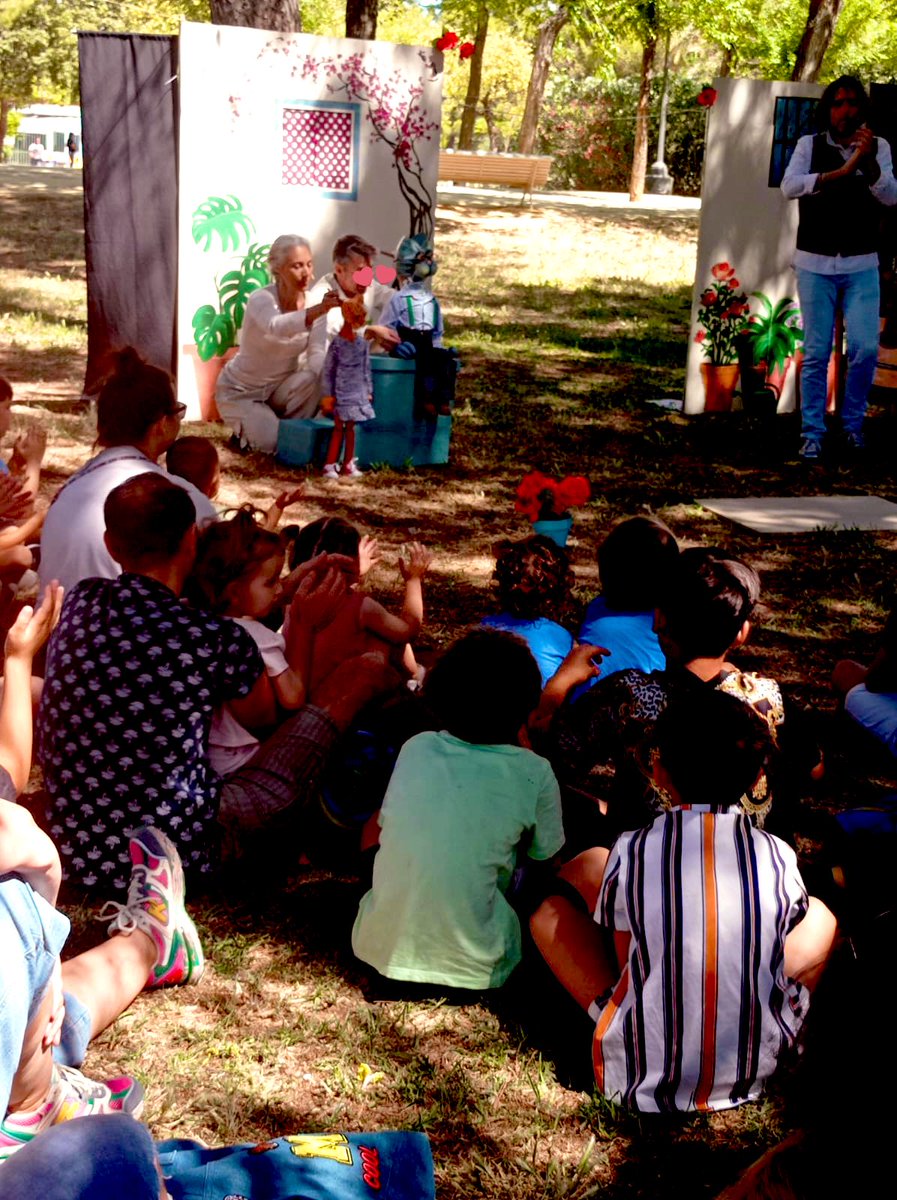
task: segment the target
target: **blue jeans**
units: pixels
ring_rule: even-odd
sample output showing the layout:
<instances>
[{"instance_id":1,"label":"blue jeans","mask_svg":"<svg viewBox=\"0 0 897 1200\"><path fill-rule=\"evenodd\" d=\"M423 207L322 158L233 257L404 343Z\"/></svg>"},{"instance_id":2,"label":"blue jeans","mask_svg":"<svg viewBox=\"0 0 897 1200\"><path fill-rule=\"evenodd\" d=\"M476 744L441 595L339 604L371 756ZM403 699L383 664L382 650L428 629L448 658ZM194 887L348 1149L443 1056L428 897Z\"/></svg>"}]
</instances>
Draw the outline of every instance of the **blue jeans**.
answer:
<instances>
[{"instance_id":1,"label":"blue jeans","mask_svg":"<svg viewBox=\"0 0 897 1200\"><path fill-rule=\"evenodd\" d=\"M26 1029L37 1011L56 961L68 935L70 926L67 918L48 904L17 876L0 876L0 1026L0 1118L6 1113L12 1081L19 1065ZM92 1022L89 1011L75 996L65 993L66 1008L60 1045L53 1053L56 1060L70 1066L80 1066L89 1042Z\"/></svg>"},{"instance_id":2,"label":"blue jeans","mask_svg":"<svg viewBox=\"0 0 897 1200\"><path fill-rule=\"evenodd\" d=\"M161 1193L161 1181L154 1144L146 1128L126 1114L115 1113L70 1120L42 1132L0 1166L0 1194L4 1200L113 1200L158 1200Z\"/></svg>"},{"instance_id":3,"label":"blue jeans","mask_svg":"<svg viewBox=\"0 0 897 1200\"><path fill-rule=\"evenodd\" d=\"M0 1117L6 1113L12 1081L19 1066L26 1029L36 1013L69 930L68 919L49 905L17 876L0 876Z\"/></svg>"},{"instance_id":4,"label":"blue jeans","mask_svg":"<svg viewBox=\"0 0 897 1200\"><path fill-rule=\"evenodd\" d=\"M842 413L843 428L849 433L861 435L868 397L877 363L879 343L879 274L877 268L846 274L825 275L796 267L798 291L804 328L804 359L801 376L802 436L821 444L825 431L825 414L828 366L832 351L835 312L840 307L843 312L846 330L848 367Z\"/></svg>"}]
</instances>

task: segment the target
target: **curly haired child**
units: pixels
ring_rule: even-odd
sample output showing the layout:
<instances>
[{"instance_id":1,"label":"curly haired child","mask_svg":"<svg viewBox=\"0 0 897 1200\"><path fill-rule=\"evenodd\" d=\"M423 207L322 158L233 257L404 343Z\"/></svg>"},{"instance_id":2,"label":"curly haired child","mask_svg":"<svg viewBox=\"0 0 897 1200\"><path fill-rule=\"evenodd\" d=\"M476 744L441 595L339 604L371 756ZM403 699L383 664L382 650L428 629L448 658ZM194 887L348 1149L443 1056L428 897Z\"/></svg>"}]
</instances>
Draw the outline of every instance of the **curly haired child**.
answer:
<instances>
[{"instance_id":1,"label":"curly haired child","mask_svg":"<svg viewBox=\"0 0 897 1200\"><path fill-rule=\"evenodd\" d=\"M500 611L497 615L484 618L481 625L513 633L525 640L539 665L543 687L555 673L573 646L574 638L559 621L569 609L574 578L567 552L548 537L534 535L517 542L506 540L493 547L496 562L493 578L497 585Z\"/></svg>"}]
</instances>

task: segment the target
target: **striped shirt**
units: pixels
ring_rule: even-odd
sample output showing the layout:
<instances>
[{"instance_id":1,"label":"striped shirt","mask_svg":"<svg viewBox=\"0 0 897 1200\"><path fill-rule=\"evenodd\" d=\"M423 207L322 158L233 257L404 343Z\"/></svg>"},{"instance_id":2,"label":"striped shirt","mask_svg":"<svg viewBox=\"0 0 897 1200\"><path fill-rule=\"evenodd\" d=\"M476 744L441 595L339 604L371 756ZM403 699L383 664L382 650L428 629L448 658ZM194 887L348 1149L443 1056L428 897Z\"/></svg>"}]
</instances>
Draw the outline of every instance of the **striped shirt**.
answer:
<instances>
[{"instance_id":1,"label":"striped shirt","mask_svg":"<svg viewBox=\"0 0 897 1200\"><path fill-rule=\"evenodd\" d=\"M660 816L646 828L620 836L610 856L595 913L596 923L631 934L627 963L610 995L598 1003L593 1048L596 1083L604 1095L644 1112L721 1110L757 1098L783 1050L794 1042L808 1006L807 989L784 976L784 938L807 912L807 896L792 849L775 837L755 828L745 815L735 810L696 805L678 807Z\"/></svg>"}]
</instances>

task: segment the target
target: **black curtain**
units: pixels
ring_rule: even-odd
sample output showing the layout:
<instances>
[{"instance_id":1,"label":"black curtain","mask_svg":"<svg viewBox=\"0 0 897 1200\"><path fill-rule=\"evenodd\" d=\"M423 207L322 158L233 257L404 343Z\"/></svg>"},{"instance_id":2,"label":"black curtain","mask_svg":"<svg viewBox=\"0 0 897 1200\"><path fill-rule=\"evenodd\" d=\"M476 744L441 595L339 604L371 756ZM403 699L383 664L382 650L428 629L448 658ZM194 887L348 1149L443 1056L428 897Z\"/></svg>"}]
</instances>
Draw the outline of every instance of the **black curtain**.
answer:
<instances>
[{"instance_id":1,"label":"black curtain","mask_svg":"<svg viewBox=\"0 0 897 1200\"><path fill-rule=\"evenodd\" d=\"M176 370L178 41L177 37L79 32L80 84L83 132L85 237L88 298L88 359L84 392L92 395L107 367L107 351L131 343L152 363L172 371Z\"/></svg>"}]
</instances>

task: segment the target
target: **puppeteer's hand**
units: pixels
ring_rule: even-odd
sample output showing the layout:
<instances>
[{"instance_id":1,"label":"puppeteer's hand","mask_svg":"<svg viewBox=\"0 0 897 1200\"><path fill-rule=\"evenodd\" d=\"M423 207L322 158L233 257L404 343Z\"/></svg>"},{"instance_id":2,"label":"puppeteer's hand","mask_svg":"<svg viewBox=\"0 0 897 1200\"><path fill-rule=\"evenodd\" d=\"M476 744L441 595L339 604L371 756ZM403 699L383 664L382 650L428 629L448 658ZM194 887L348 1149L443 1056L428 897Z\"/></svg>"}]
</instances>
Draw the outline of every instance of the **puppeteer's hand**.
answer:
<instances>
[{"instance_id":1,"label":"puppeteer's hand","mask_svg":"<svg viewBox=\"0 0 897 1200\"><path fill-rule=\"evenodd\" d=\"M320 303L326 312L341 305L342 301L339 293L332 289L325 293Z\"/></svg>"},{"instance_id":2,"label":"puppeteer's hand","mask_svg":"<svg viewBox=\"0 0 897 1200\"><path fill-rule=\"evenodd\" d=\"M399 344L401 340L397 331L388 326L380 325L371 325L366 328L364 335L367 340L375 340L388 350Z\"/></svg>"}]
</instances>

